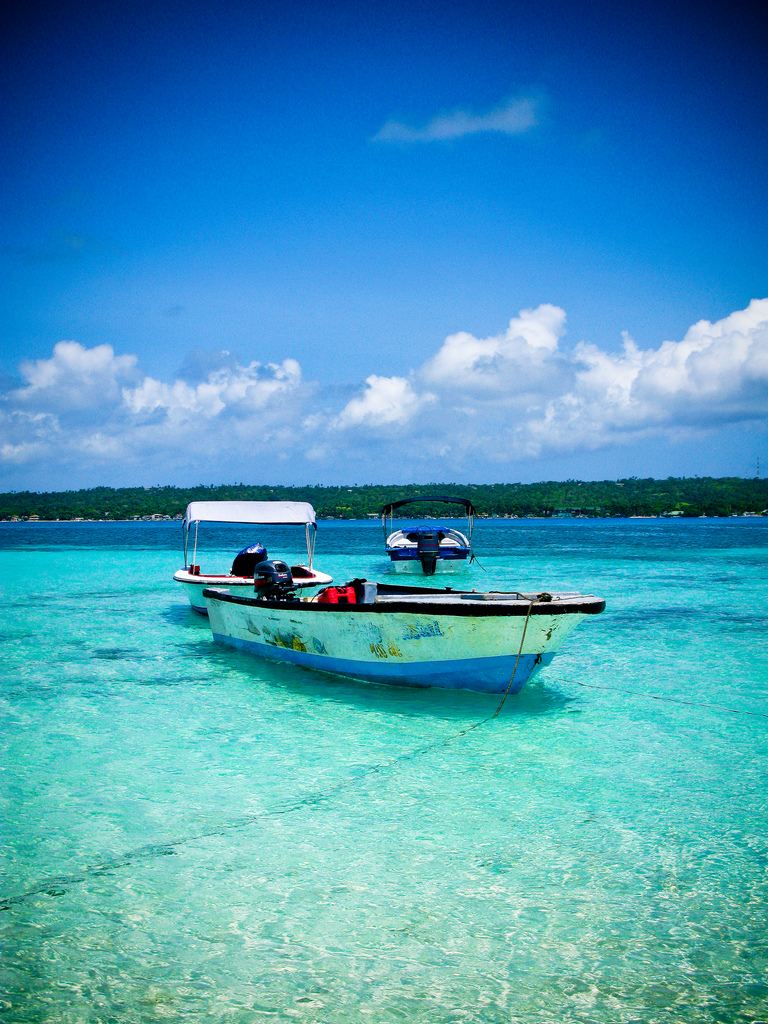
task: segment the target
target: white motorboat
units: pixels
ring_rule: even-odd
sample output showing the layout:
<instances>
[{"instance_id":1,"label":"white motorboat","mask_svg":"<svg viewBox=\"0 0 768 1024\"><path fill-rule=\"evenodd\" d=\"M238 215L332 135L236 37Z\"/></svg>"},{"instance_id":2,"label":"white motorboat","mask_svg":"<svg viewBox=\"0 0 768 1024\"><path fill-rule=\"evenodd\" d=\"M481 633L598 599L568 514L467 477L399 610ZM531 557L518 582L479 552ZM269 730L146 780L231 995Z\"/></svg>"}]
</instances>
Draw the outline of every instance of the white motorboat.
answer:
<instances>
[{"instance_id":1,"label":"white motorboat","mask_svg":"<svg viewBox=\"0 0 768 1024\"><path fill-rule=\"evenodd\" d=\"M471 540L475 509L471 501L459 497L441 496L424 496L393 501L383 506L380 513L384 532L386 553L396 571L429 575L465 568L471 560ZM464 507L467 518L466 534L460 531L441 520L418 524L412 523L401 529L394 530L394 512L415 503L442 504L455 504Z\"/></svg>"},{"instance_id":2,"label":"white motorboat","mask_svg":"<svg viewBox=\"0 0 768 1024\"><path fill-rule=\"evenodd\" d=\"M577 593L539 594L468 591L391 585L355 580L342 587L330 587L310 598L300 597L286 565L264 563L258 571L265 579L257 594L247 596L230 589L205 589L204 594L214 639L258 656L364 680L414 686L465 689L492 693L517 692L540 668L549 664L566 636L584 618L604 611L603 599Z\"/></svg>"},{"instance_id":3,"label":"white motorboat","mask_svg":"<svg viewBox=\"0 0 768 1024\"><path fill-rule=\"evenodd\" d=\"M304 502L276 501L199 501L188 504L183 522L184 567L174 574L174 580L181 583L193 609L203 614L208 614L203 592L206 588L225 587L232 594L254 594L254 570L257 564L269 558L265 547L257 542L237 553L229 573L203 573L197 561L198 541L198 530L200 523L305 526L307 563L290 566L296 589L326 585L332 583L332 577L314 569L312 564L317 526L315 512L311 504ZM195 528L192 560L189 560L189 536L193 524Z\"/></svg>"}]
</instances>

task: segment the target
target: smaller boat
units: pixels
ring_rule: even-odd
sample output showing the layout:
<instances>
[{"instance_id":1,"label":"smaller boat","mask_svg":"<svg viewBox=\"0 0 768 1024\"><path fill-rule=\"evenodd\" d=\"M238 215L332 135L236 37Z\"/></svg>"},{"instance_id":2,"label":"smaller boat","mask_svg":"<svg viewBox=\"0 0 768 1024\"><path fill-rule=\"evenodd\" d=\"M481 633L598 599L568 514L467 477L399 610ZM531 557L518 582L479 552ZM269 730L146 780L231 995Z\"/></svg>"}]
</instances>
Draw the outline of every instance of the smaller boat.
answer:
<instances>
[{"instance_id":1,"label":"smaller boat","mask_svg":"<svg viewBox=\"0 0 768 1024\"><path fill-rule=\"evenodd\" d=\"M380 511L385 539L385 550L396 571L414 572L426 575L464 568L471 560L471 540L475 509L470 500L449 496L430 496L403 499L386 504ZM456 504L464 507L467 518L467 534L463 533L441 521L408 526L394 531L394 511L411 504L426 503Z\"/></svg>"},{"instance_id":2,"label":"smaller boat","mask_svg":"<svg viewBox=\"0 0 768 1024\"><path fill-rule=\"evenodd\" d=\"M290 570L296 589L332 584L332 576L316 571L312 566L317 525L314 508L307 502L274 501L199 501L188 504L183 522L184 567L174 574L174 581L181 583L193 609L203 614L209 614L202 593L207 588L226 587L230 593L253 595L256 582L261 579L256 571L257 566L266 562L270 565L267 549L260 543L251 544L240 551L234 559L229 573L203 573L197 561L198 531L200 523L268 525L296 525L305 527L307 550L307 563L290 566ZM195 528L194 545L191 562L189 558L189 536L193 523Z\"/></svg>"}]
</instances>

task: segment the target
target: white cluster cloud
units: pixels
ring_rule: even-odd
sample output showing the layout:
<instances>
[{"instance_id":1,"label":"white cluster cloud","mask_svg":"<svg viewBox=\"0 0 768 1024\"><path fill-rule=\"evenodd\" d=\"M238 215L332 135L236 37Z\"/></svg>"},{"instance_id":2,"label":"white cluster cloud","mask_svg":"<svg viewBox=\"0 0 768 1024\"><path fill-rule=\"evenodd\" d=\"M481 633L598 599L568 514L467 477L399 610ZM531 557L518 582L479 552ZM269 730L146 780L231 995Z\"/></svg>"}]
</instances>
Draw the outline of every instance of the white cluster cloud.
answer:
<instances>
[{"instance_id":1,"label":"white cluster cloud","mask_svg":"<svg viewBox=\"0 0 768 1024\"><path fill-rule=\"evenodd\" d=\"M265 366L255 361L243 368L236 364L234 369L221 369L210 373L207 379L193 386L178 378L171 386L147 376L135 389L123 388L122 394L126 407L136 415L154 413L159 410L172 422L183 423L195 418L211 419L220 415L226 410L252 412L264 409L275 395L286 396L300 388L302 382L300 365L294 359L286 359L281 365L269 364Z\"/></svg>"},{"instance_id":2,"label":"white cluster cloud","mask_svg":"<svg viewBox=\"0 0 768 1024\"><path fill-rule=\"evenodd\" d=\"M131 465L170 480L193 467L203 467L208 478L275 478L265 466L276 460L307 468L340 476L352 465L378 466L385 476L393 461L415 477L435 468L434 458L446 458L452 470L482 473L482 464L505 464L554 454L593 450L653 437L675 438L682 431L703 434L731 422L768 422L768 299L761 299L715 323L700 321L682 339L644 350L625 334L620 350L610 352L584 341L565 349L566 313L554 304L521 311L501 334L480 339L464 331L447 337L437 352L405 377L371 374L353 397L338 402L317 383L306 383L296 360L242 366L232 357L200 379L165 382L140 373L134 355L116 355L108 344L89 349L73 341L57 343L50 358L21 364L22 384L0 393L0 470L26 472L26 485L45 489L55 467L73 479L96 479L109 467Z\"/></svg>"},{"instance_id":3,"label":"white cluster cloud","mask_svg":"<svg viewBox=\"0 0 768 1024\"><path fill-rule=\"evenodd\" d=\"M238 363L211 371L204 380L191 384L181 378L169 383L138 374L135 355L117 356L108 344L87 349L75 341L58 342L51 358L22 363L20 371L25 384L0 395L0 466L37 466L43 474L48 464L54 473L69 467L75 474L118 462L152 466L164 473L183 463L196 466L203 459L225 464L236 450L290 449L293 435L283 402L293 410L292 421L296 422L294 399L312 391L303 384L299 363L289 358L279 365L254 362L242 367Z\"/></svg>"},{"instance_id":4,"label":"white cluster cloud","mask_svg":"<svg viewBox=\"0 0 768 1024\"><path fill-rule=\"evenodd\" d=\"M447 337L440 351L422 367L421 376L428 384L449 389L458 388L479 393L502 392L508 397L535 389L539 393L544 386L550 389L561 376L562 368L558 350L559 339L565 334L565 311L546 303L533 310L527 309L511 320L508 329L500 335L479 340L465 331Z\"/></svg>"},{"instance_id":5,"label":"white cluster cloud","mask_svg":"<svg viewBox=\"0 0 768 1024\"><path fill-rule=\"evenodd\" d=\"M91 408L96 403L103 403L115 400L119 394L120 382L133 378L137 361L135 355L115 356L112 346L105 344L89 349L74 341L61 341L55 345L52 358L22 363L20 368L22 376L27 380L27 385L15 393L16 400L23 406L54 409Z\"/></svg>"},{"instance_id":6,"label":"white cluster cloud","mask_svg":"<svg viewBox=\"0 0 768 1024\"><path fill-rule=\"evenodd\" d=\"M676 431L682 427L704 429L739 420L764 419L768 414L768 300L753 300L747 308L713 324L704 320L690 328L681 342L666 341L657 349L642 350L625 334L621 351L612 354L582 341L567 353L560 350L560 340L565 332L565 311L549 304L521 312L504 334L482 340L463 333L448 337L440 351L422 367L421 379L435 391L439 385L442 406L452 401L456 410L484 411L493 428L485 433L485 449L491 458L503 461L550 452L567 452L625 442L652 432ZM475 428L468 447L475 447L481 432Z\"/></svg>"},{"instance_id":7,"label":"white cluster cloud","mask_svg":"<svg viewBox=\"0 0 768 1024\"><path fill-rule=\"evenodd\" d=\"M427 142L452 140L468 135L483 133L498 133L513 135L524 133L539 123L538 103L534 97L510 98L499 106L484 114L478 115L461 110L437 116L420 129L395 121L388 121L374 137L372 141L389 142Z\"/></svg>"},{"instance_id":8,"label":"white cluster cloud","mask_svg":"<svg viewBox=\"0 0 768 1024\"><path fill-rule=\"evenodd\" d=\"M579 365L573 393L560 400L571 399L578 425L607 439L614 433L685 426L703 427L744 420L761 419L768 415L768 299L752 301L747 309L735 313L713 324L703 320L691 327L680 342L666 341L657 349L641 350L626 333L621 353L606 354L593 345L581 342L574 350L573 361ZM566 420L558 405L560 423Z\"/></svg>"},{"instance_id":9,"label":"white cluster cloud","mask_svg":"<svg viewBox=\"0 0 768 1024\"><path fill-rule=\"evenodd\" d=\"M362 395L349 401L335 421L335 426L343 429L363 425L374 427L381 427L388 424L405 424L416 415L426 405L437 400L433 394L425 393L419 396L408 379L396 376L387 378L371 374L366 380L366 386Z\"/></svg>"}]
</instances>

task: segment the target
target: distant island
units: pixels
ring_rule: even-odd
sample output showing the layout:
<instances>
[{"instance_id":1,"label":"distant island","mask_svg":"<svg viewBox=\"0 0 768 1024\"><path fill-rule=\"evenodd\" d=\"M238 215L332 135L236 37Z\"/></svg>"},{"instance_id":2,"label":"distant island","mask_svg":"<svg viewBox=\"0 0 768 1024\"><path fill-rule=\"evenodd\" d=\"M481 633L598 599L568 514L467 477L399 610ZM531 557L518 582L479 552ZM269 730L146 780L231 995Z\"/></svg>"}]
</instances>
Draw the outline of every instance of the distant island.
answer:
<instances>
[{"instance_id":1,"label":"distant island","mask_svg":"<svg viewBox=\"0 0 768 1024\"><path fill-rule=\"evenodd\" d=\"M237 484L181 488L170 486L120 488L101 487L61 492L0 492L0 521L68 521L83 520L114 521L182 518L188 503L195 500L275 500L310 501L320 518L354 520L374 517L386 502L403 497L424 497L443 494L469 497L482 517L527 517L740 516L768 514L768 481L757 479L692 477L661 480L630 478L613 481L556 481L526 484L456 484L335 486L276 486ZM419 505L418 515L445 515L446 506Z\"/></svg>"}]
</instances>

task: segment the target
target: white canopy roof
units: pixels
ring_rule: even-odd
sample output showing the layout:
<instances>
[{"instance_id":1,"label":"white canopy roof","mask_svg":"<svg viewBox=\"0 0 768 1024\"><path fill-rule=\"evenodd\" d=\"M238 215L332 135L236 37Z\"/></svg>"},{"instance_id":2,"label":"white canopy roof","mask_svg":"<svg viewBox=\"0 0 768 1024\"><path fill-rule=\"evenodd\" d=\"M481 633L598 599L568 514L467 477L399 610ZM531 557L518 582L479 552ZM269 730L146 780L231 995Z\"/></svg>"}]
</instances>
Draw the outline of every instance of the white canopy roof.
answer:
<instances>
[{"instance_id":1,"label":"white canopy roof","mask_svg":"<svg viewBox=\"0 0 768 1024\"><path fill-rule=\"evenodd\" d=\"M210 522L248 524L295 525L315 524L315 511L311 504L304 502L278 501L199 501L188 504L184 520L188 530L193 522Z\"/></svg>"}]
</instances>

